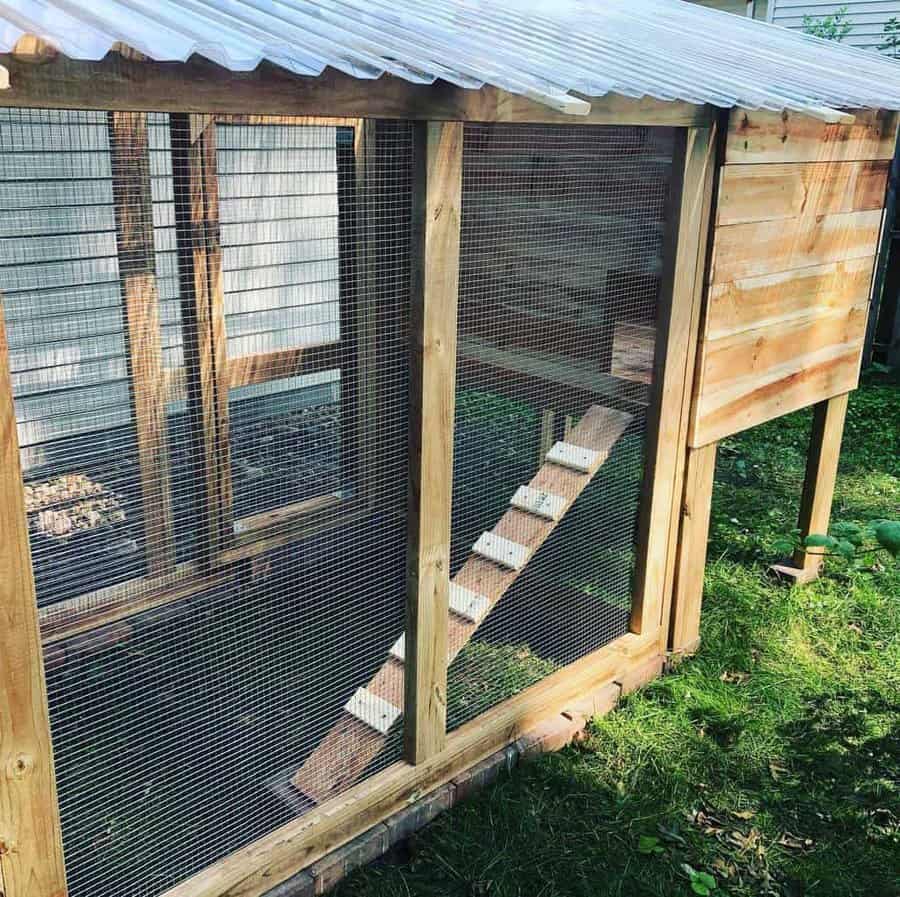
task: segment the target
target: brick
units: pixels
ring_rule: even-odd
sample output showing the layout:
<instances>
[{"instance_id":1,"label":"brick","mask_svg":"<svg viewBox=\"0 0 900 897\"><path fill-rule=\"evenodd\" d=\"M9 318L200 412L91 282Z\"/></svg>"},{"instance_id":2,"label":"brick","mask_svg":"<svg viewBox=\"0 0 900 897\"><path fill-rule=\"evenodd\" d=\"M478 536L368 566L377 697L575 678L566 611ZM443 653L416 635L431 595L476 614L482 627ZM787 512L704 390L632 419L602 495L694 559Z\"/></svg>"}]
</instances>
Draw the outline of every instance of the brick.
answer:
<instances>
[{"instance_id":1,"label":"brick","mask_svg":"<svg viewBox=\"0 0 900 897\"><path fill-rule=\"evenodd\" d=\"M510 769L518 760L518 750L514 748L510 754L510 748L506 748L491 755L469 769L461 773L451 781L456 790L455 795L456 803L467 799L475 792L482 789L497 779L501 771Z\"/></svg>"},{"instance_id":2,"label":"brick","mask_svg":"<svg viewBox=\"0 0 900 897\"><path fill-rule=\"evenodd\" d=\"M623 696L632 692L661 675L664 663L664 656L658 655L653 657L648 661L618 678L618 682L621 687L621 692Z\"/></svg>"},{"instance_id":3,"label":"brick","mask_svg":"<svg viewBox=\"0 0 900 897\"><path fill-rule=\"evenodd\" d=\"M266 893L263 897L312 897L316 894L315 885L315 881L311 875L305 870L293 876Z\"/></svg>"},{"instance_id":4,"label":"brick","mask_svg":"<svg viewBox=\"0 0 900 897\"><path fill-rule=\"evenodd\" d=\"M354 870L379 858L386 852L389 846L389 834L385 823L380 823L341 847L328 854L309 867L308 873L315 882L315 895L323 894L334 886Z\"/></svg>"},{"instance_id":5,"label":"brick","mask_svg":"<svg viewBox=\"0 0 900 897\"><path fill-rule=\"evenodd\" d=\"M433 820L436 816L450 808L455 801L455 787L451 784L442 787L389 817L385 822L388 832L388 843L392 845L407 838Z\"/></svg>"}]
</instances>

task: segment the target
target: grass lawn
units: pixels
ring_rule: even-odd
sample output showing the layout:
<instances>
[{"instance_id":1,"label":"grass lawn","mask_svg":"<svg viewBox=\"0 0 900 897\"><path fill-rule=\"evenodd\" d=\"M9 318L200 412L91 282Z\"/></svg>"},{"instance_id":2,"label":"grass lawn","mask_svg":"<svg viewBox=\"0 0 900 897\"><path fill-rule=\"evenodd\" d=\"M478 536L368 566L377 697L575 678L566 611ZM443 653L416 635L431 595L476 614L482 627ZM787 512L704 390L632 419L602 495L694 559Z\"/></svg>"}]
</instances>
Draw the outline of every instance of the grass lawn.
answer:
<instances>
[{"instance_id":1,"label":"grass lawn","mask_svg":"<svg viewBox=\"0 0 900 897\"><path fill-rule=\"evenodd\" d=\"M792 591L766 578L763 565L775 558L775 543L794 527L810 414L799 413L728 441L721 449L707 572L701 649L697 656L627 700L610 716L594 722L584 743L525 766L436 821L413 840L408 861L378 864L352 876L338 889L341 897L428 895L553 897L557 895L693 895L688 868L714 876L716 895L818 895L884 897L900 894L900 564L881 571L849 571L836 561L826 578ZM900 385L871 377L851 400L833 519L862 522L881 517L900 518Z\"/></svg>"}]
</instances>

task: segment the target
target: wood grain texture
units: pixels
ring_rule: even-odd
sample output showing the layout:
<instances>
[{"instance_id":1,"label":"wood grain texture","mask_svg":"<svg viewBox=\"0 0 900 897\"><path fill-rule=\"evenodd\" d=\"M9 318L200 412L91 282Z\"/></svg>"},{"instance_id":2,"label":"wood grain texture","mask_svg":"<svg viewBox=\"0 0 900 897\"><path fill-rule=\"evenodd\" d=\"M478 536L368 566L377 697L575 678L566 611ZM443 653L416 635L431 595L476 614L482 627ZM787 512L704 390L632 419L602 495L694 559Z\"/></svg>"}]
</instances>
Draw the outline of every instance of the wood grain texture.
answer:
<instances>
[{"instance_id":1,"label":"wood grain texture","mask_svg":"<svg viewBox=\"0 0 900 897\"><path fill-rule=\"evenodd\" d=\"M855 112L856 120L852 125L832 124L797 113L785 111L780 113L764 110L735 109L731 114L726 146L725 164L742 163L758 163L889 160L893 157L898 113L881 110L862 110Z\"/></svg>"},{"instance_id":2,"label":"wood grain texture","mask_svg":"<svg viewBox=\"0 0 900 897\"><path fill-rule=\"evenodd\" d=\"M777 327L746 331L704 346L702 378L697 385L691 445L702 446L760 423L856 388L868 307L862 303L845 311L812 316Z\"/></svg>"},{"instance_id":3,"label":"wood grain texture","mask_svg":"<svg viewBox=\"0 0 900 897\"><path fill-rule=\"evenodd\" d=\"M857 386L873 270L882 224L886 161L893 153L898 116L876 112L860 113L853 125L830 125L794 114L748 113L736 109L730 117L725 165L722 171L706 312L694 389L690 444L696 448L765 421L851 390Z\"/></svg>"},{"instance_id":4,"label":"wood grain texture","mask_svg":"<svg viewBox=\"0 0 900 897\"><path fill-rule=\"evenodd\" d=\"M307 797L320 804L334 797L358 778L384 745L384 737L342 711L337 723L292 778L292 784ZM627 413L592 405L568 436L574 444L597 453L589 472L580 473L546 461L527 485L532 489L548 492L563 498L563 515L585 488L630 424L632 417ZM509 570L473 553L458 571L452 582L486 598L491 608L495 606L517 579L521 571ZM555 529L557 523L510 508L492 530L494 534L524 545L532 553L536 552ZM402 704L403 664L393 657L389 658L368 684L366 688L397 706ZM480 625L453 615L448 616L442 627L447 636L441 648L448 665L476 631ZM409 637L407 633L406 651L407 663L410 656Z\"/></svg>"},{"instance_id":5,"label":"wood grain texture","mask_svg":"<svg viewBox=\"0 0 900 897\"><path fill-rule=\"evenodd\" d=\"M197 468L204 471L207 525L203 541L207 563L219 552L227 548L232 538L230 464L227 416L227 385L228 367L225 335L221 245L219 240L215 126L213 119L174 114L171 118L172 159L175 197L176 242L178 247L187 399L190 413L199 428Z\"/></svg>"},{"instance_id":6,"label":"wood grain texture","mask_svg":"<svg viewBox=\"0 0 900 897\"><path fill-rule=\"evenodd\" d=\"M700 323L711 200L715 172L716 150L715 129L688 129L680 156L682 166L676 198L677 229L671 233L662 298L662 311L656 349L653 402L651 406L645 472L646 484L640 509L635 584L631 623L632 631L643 632L660 626L666 604L670 543L677 513L691 398L691 389Z\"/></svg>"},{"instance_id":7,"label":"wood grain texture","mask_svg":"<svg viewBox=\"0 0 900 897\"><path fill-rule=\"evenodd\" d=\"M417 125L414 134L413 226L416 237L412 252L411 325L407 597L407 646L404 742L407 762L419 763L441 750L446 739L447 635L450 554L458 294L462 169L463 128L460 123L427 122Z\"/></svg>"},{"instance_id":8,"label":"wood grain texture","mask_svg":"<svg viewBox=\"0 0 900 897\"><path fill-rule=\"evenodd\" d=\"M8 344L0 306L0 859L5 897L65 897L66 885L42 655L10 374Z\"/></svg>"},{"instance_id":9,"label":"wood grain texture","mask_svg":"<svg viewBox=\"0 0 900 897\"><path fill-rule=\"evenodd\" d=\"M698 643L706 557L717 446L713 443L698 449L688 449L685 469L680 526L670 621L669 650L678 653L694 651Z\"/></svg>"},{"instance_id":10,"label":"wood grain texture","mask_svg":"<svg viewBox=\"0 0 900 897\"><path fill-rule=\"evenodd\" d=\"M827 534L837 474L840 451L849 398L847 393L819 403L815 406L807 458L807 464L798 522L801 539L814 533ZM798 551L794 559L794 564L808 574L818 574L823 559L818 554Z\"/></svg>"},{"instance_id":11,"label":"wood grain texture","mask_svg":"<svg viewBox=\"0 0 900 897\"><path fill-rule=\"evenodd\" d=\"M722 168L717 208L717 226L794 218L804 215L825 215L855 211L880 210L884 204L890 164L888 160L840 163L758 164L727 165Z\"/></svg>"},{"instance_id":12,"label":"wood grain texture","mask_svg":"<svg viewBox=\"0 0 900 897\"><path fill-rule=\"evenodd\" d=\"M790 219L730 225L717 229L710 282L723 283L737 279L796 269L873 255L876 250L881 227L882 213L880 209L821 216L801 216Z\"/></svg>"},{"instance_id":13,"label":"wood grain texture","mask_svg":"<svg viewBox=\"0 0 900 897\"><path fill-rule=\"evenodd\" d=\"M237 357L226 361L228 387L232 388L262 383L295 376L340 369L344 351L340 341L319 344L279 350L268 353Z\"/></svg>"},{"instance_id":14,"label":"wood grain texture","mask_svg":"<svg viewBox=\"0 0 900 897\"><path fill-rule=\"evenodd\" d=\"M175 563L174 527L170 483L165 381L163 374L159 297L156 280L149 146L146 113L113 112L107 115L119 270L127 331L128 367L136 430L147 565L151 576L171 569Z\"/></svg>"},{"instance_id":15,"label":"wood grain texture","mask_svg":"<svg viewBox=\"0 0 900 897\"><path fill-rule=\"evenodd\" d=\"M875 258L869 256L854 259L749 278L743 278L710 286L708 293L704 339L711 344L745 331L780 327L793 321L844 310L867 302Z\"/></svg>"},{"instance_id":16,"label":"wood grain texture","mask_svg":"<svg viewBox=\"0 0 900 897\"><path fill-rule=\"evenodd\" d=\"M73 108L291 116L328 115L339 109L342 116L416 120L513 121L575 125L607 124L677 126L706 125L712 117L711 107L676 101L662 101L647 97L635 99L612 93L591 99L591 110L585 117L562 113L518 95L487 87L474 91L440 82L433 85L416 85L387 74L377 79L356 79L330 69L317 78L301 77L265 61L251 72L232 72L196 55L184 63L137 62L110 54L100 62L75 61L61 56L37 66L0 53L0 64L8 69L13 89L0 92L0 106L21 106L41 108Z\"/></svg>"},{"instance_id":17,"label":"wood grain texture","mask_svg":"<svg viewBox=\"0 0 900 897\"><path fill-rule=\"evenodd\" d=\"M402 808L513 741L551 715L571 708L579 699L646 666L659 652L656 632L641 636L628 634L551 675L451 733L443 750L418 766L398 762L240 850L166 892L162 897L261 897L283 881Z\"/></svg>"}]
</instances>

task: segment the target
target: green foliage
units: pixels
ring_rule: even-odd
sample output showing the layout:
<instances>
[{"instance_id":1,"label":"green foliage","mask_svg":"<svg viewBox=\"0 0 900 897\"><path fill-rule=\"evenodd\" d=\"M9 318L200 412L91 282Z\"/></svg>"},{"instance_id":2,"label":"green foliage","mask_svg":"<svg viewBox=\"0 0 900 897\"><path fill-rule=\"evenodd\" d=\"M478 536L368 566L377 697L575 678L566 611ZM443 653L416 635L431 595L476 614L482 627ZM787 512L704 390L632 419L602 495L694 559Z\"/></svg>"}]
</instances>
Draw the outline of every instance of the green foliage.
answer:
<instances>
[{"instance_id":1,"label":"green foliage","mask_svg":"<svg viewBox=\"0 0 900 897\"><path fill-rule=\"evenodd\" d=\"M874 527L874 534L880 546L896 558L900 554L900 521L883 521L878 523Z\"/></svg>"},{"instance_id":2,"label":"green foliage","mask_svg":"<svg viewBox=\"0 0 900 897\"><path fill-rule=\"evenodd\" d=\"M848 17L848 6L841 6L835 13L821 17L814 17L807 14L802 17L802 30L811 35L821 38L838 42L842 41L854 27Z\"/></svg>"},{"instance_id":3,"label":"green foliage","mask_svg":"<svg viewBox=\"0 0 900 897\"><path fill-rule=\"evenodd\" d=\"M692 892L703 897L708 897L716 887L716 881L713 876L705 872L695 870L689 864L684 864L683 869L690 881Z\"/></svg>"},{"instance_id":4,"label":"green foliage","mask_svg":"<svg viewBox=\"0 0 900 897\"><path fill-rule=\"evenodd\" d=\"M661 854L665 852L665 848L661 844L659 838L655 836L641 835L639 838L637 849L639 853L646 854Z\"/></svg>"},{"instance_id":5,"label":"green foliage","mask_svg":"<svg viewBox=\"0 0 900 897\"><path fill-rule=\"evenodd\" d=\"M897 17L891 17L885 24L883 31L885 39L883 43L878 45L878 49L896 58L900 53L900 19Z\"/></svg>"}]
</instances>

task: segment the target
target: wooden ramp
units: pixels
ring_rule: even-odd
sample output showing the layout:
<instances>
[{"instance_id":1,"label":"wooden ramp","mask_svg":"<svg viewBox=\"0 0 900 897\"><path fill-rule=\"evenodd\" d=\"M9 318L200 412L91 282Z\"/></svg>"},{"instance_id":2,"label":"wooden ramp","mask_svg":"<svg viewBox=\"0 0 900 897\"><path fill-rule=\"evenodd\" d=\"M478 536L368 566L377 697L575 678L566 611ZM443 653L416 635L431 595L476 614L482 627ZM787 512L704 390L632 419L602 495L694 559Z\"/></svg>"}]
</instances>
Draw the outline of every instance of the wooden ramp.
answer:
<instances>
[{"instance_id":1,"label":"wooden ramp","mask_svg":"<svg viewBox=\"0 0 900 897\"><path fill-rule=\"evenodd\" d=\"M565 513L587 486L632 421L632 414L592 405L564 443L557 441L528 485L520 487L510 501L511 506L492 531L483 533L473 546L472 553L451 583L448 635L448 664L458 654L496 603L514 583L524 567L557 526ZM389 729L402 715L404 680L405 637L401 634L386 661L366 686L358 689L344 707L336 724L290 781L306 797L319 805L354 784L384 745Z\"/></svg>"}]
</instances>

